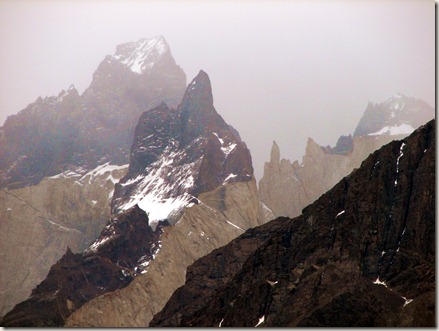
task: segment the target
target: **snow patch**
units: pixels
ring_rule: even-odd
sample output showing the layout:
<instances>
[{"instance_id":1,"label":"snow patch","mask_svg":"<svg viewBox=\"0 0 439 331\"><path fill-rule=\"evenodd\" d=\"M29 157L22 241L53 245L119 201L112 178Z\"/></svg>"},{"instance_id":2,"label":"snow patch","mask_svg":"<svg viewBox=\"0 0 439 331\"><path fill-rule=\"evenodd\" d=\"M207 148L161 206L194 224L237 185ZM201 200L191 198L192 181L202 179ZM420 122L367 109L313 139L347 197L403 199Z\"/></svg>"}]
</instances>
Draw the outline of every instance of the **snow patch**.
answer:
<instances>
[{"instance_id":1,"label":"snow patch","mask_svg":"<svg viewBox=\"0 0 439 331\"><path fill-rule=\"evenodd\" d=\"M254 326L257 327L265 321L265 315L264 315L260 318L259 319L259 320L257 324Z\"/></svg>"},{"instance_id":2,"label":"snow patch","mask_svg":"<svg viewBox=\"0 0 439 331\"><path fill-rule=\"evenodd\" d=\"M237 145L236 143L234 143L230 144L231 145L225 147L221 147L221 149L226 156L226 157L234 150Z\"/></svg>"},{"instance_id":3,"label":"snow patch","mask_svg":"<svg viewBox=\"0 0 439 331\"><path fill-rule=\"evenodd\" d=\"M336 218L337 218L346 212L345 211L344 209L343 211L339 212L336 216Z\"/></svg>"},{"instance_id":4,"label":"snow patch","mask_svg":"<svg viewBox=\"0 0 439 331\"><path fill-rule=\"evenodd\" d=\"M90 251L96 252L98 248L107 242L113 237L111 236L107 236L100 239L98 239L86 250L92 250Z\"/></svg>"},{"instance_id":5,"label":"snow patch","mask_svg":"<svg viewBox=\"0 0 439 331\"><path fill-rule=\"evenodd\" d=\"M373 284L382 285L386 287L387 288L388 288L387 284L383 281L380 281L379 276L377 278L373 283Z\"/></svg>"},{"instance_id":6,"label":"snow patch","mask_svg":"<svg viewBox=\"0 0 439 331\"><path fill-rule=\"evenodd\" d=\"M402 306L404 307L409 304L414 300L412 299L407 299L406 297L402 296L402 297L405 301L404 305Z\"/></svg>"},{"instance_id":7,"label":"snow patch","mask_svg":"<svg viewBox=\"0 0 439 331\"><path fill-rule=\"evenodd\" d=\"M226 146L225 147L225 143L223 139L219 137L219 136L217 133L213 132L213 133L218 139L222 147L221 148L222 152L226 155L226 157L234 150L237 145L236 143L232 143Z\"/></svg>"},{"instance_id":8,"label":"snow patch","mask_svg":"<svg viewBox=\"0 0 439 331\"><path fill-rule=\"evenodd\" d=\"M224 320L224 319L223 317L218 326L219 327L221 327Z\"/></svg>"},{"instance_id":9,"label":"snow patch","mask_svg":"<svg viewBox=\"0 0 439 331\"><path fill-rule=\"evenodd\" d=\"M380 130L374 133L369 134L369 136L384 135L395 135L410 134L415 130L410 124L406 124L404 123L397 126L386 126L384 127Z\"/></svg>"},{"instance_id":10,"label":"snow patch","mask_svg":"<svg viewBox=\"0 0 439 331\"><path fill-rule=\"evenodd\" d=\"M403 149L405 145L405 143L403 142L400 147L400 153L397 159L396 170L396 178L394 183L395 185L396 186L398 182L399 166L399 162L401 157L404 155L403 150Z\"/></svg>"},{"instance_id":11,"label":"snow patch","mask_svg":"<svg viewBox=\"0 0 439 331\"><path fill-rule=\"evenodd\" d=\"M161 36L149 39L142 39L137 42L126 44L124 49L125 53L118 53L112 57L119 61L127 67L134 73L141 74L147 70L151 70L152 68L168 50L168 46Z\"/></svg>"},{"instance_id":12,"label":"snow patch","mask_svg":"<svg viewBox=\"0 0 439 331\"><path fill-rule=\"evenodd\" d=\"M245 230L231 222L227 220L226 222L230 225L237 229L238 229L244 232Z\"/></svg>"},{"instance_id":13,"label":"snow patch","mask_svg":"<svg viewBox=\"0 0 439 331\"><path fill-rule=\"evenodd\" d=\"M114 183L118 182L118 179L114 178L111 174L115 171L122 170L128 168L128 164L122 165L120 166L116 165L112 165L108 162L99 166L98 166L84 175L83 175L79 181L84 181L87 177L88 179L88 183L91 183L95 178L100 177L107 176L106 180L110 180Z\"/></svg>"},{"instance_id":14,"label":"snow patch","mask_svg":"<svg viewBox=\"0 0 439 331\"><path fill-rule=\"evenodd\" d=\"M198 173L202 160L202 156L193 162L178 164L186 158L186 150L177 151L173 151L174 146L168 146L158 160L145 169L145 175L140 175L134 179L122 184L123 186L136 185L132 195L128 201L118 208L122 211L126 210L137 204L143 210L148 213L149 225L154 229L158 222L167 219L172 215L177 215L183 208L192 206L194 197L188 193L195 184L194 174Z\"/></svg>"},{"instance_id":15,"label":"snow patch","mask_svg":"<svg viewBox=\"0 0 439 331\"><path fill-rule=\"evenodd\" d=\"M234 178L238 176L237 175L232 173L230 174L225 178L224 183L228 182L229 180Z\"/></svg>"}]
</instances>

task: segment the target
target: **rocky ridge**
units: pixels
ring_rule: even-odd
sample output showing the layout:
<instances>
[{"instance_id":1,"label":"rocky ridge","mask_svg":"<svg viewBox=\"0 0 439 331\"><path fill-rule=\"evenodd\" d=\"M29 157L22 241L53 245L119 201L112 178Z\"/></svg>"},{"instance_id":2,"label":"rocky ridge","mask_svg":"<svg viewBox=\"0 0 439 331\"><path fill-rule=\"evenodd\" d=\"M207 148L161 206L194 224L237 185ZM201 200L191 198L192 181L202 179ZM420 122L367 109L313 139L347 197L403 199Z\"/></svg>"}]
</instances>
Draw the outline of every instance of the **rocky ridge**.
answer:
<instances>
[{"instance_id":1,"label":"rocky ridge","mask_svg":"<svg viewBox=\"0 0 439 331\"><path fill-rule=\"evenodd\" d=\"M150 326L271 327L279 326L384 327L435 327L435 121L433 120L401 141L393 141L372 154L355 170L303 211L296 219L279 218L254 229L250 229L227 245L198 260L188 268L185 285L177 290L160 313L151 321Z\"/></svg>"},{"instance_id":2,"label":"rocky ridge","mask_svg":"<svg viewBox=\"0 0 439 331\"><path fill-rule=\"evenodd\" d=\"M264 213L258 197L249 150L236 133L218 114L213 106L213 99L209 77L202 70L189 86L177 111L163 104L143 114L135 130L136 134L131 150L130 164L127 174L116 186L112 203L114 215L94 243L80 254L67 254L52 268L48 276L33 292L31 298L17 305L1 322L6 326L59 326L65 324L79 326L130 326L147 325L154 314L160 310L174 290L183 283L186 267L197 258L226 243L250 227L264 223ZM117 308L116 302L123 302L123 309Z\"/></svg>"},{"instance_id":3,"label":"rocky ridge","mask_svg":"<svg viewBox=\"0 0 439 331\"><path fill-rule=\"evenodd\" d=\"M66 91L60 92L58 96L39 98L16 115L9 116L0 131L0 187L11 189L38 184L43 178L55 175L68 169L82 168L88 171L107 162L120 165L128 163L134 128L140 115L146 110L165 102L172 107L178 105L186 87L186 78L184 72L175 62L163 37L150 38L117 46L116 55L109 55L102 61L93 75L93 81L81 96L73 85Z\"/></svg>"},{"instance_id":4,"label":"rocky ridge","mask_svg":"<svg viewBox=\"0 0 439 331\"><path fill-rule=\"evenodd\" d=\"M296 161L292 162L286 159L280 159L280 151L278 145L273 141L270 161L265 163L263 176L259 182L259 194L262 202L270 208L276 216L283 216L294 217L300 215L303 208L314 201L352 171L360 166L362 161L371 153L382 146L394 140L402 139L412 132L415 128L434 118L434 110L423 101L398 94L380 105L369 104L355 131L354 136L341 136L335 147L318 145L312 138L308 139L304 156L302 162Z\"/></svg>"}]
</instances>

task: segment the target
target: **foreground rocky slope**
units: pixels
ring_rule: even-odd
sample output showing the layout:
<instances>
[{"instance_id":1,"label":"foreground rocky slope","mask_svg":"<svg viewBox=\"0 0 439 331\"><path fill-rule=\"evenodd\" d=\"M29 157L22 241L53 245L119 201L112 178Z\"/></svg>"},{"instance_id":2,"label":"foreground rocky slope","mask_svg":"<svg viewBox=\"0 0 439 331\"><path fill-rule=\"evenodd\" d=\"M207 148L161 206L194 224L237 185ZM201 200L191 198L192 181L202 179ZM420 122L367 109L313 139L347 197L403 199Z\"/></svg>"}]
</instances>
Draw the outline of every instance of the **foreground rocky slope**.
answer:
<instances>
[{"instance_id":1,"label":"foreground rocky slope","mask_svg":"<svg viewBox=\"0 0 439 331\"><path fill-rule=\"evenodd\" d=\"M164 38L160 36L119 45L114 55L107 55L93 75L93 81L81 96L73 85L66 91L61 91L58 96L39 98L16 115L9 116L0 131L0 187L15 188L38 184L44 177L53 176L68 169L75 171L90 170L107 162L120 165L128 163L134 128L140 115L145 111L165 102L174 107L179 103L186 87L186 78L184 73L171 56L170 49Z\"/></svg>"},{"instance_id":2,"label":"foreground rocky slope","mask_svg":"<svg viewBox=\"0 0 439 331\"><path fill-rule=\"evenodd\" d=\"M210 80L202 70L188 87L182 102L176 111L162 104L142 115L136 128L128 172L124 178L117 184L112 203L113 216L96 241L81 254L68 253L52 268L48 276L32 293L32 297L18 305L1 321L6 326L145 326L156 312L161 309L174 290L183 283L186 267L196 259L225 244L249 228L262 224L264 220L262 208L258 198L249 151L235 130L225 123L214 108Z\"/></svg>"},{"instance_id":3,"label":"foreground rocky slope","mask_svg":"<svg viewBox=\"0 0 439 331\"><path fill-rule=\"evenodd\" d=\"M359 167L364 159L372 152L393 140L402 139L411 133L416 128L434 118L434 109L423 101L397 94L382 104L369 104L355 131L354 136L341 136L334 148L319 146L313 139L309 138L307 144L305 154L301 163L297 161L291 162L285 159L280 160L280 151L275 141L272 147L270 161L265 163L264 174L259 183L259 194L261 199L273 212L277 216L295 217L301 214L302 209L314 201L354 169Z\"/></svg>"},{"instance_id":4,"label":"foreground rocky slope","mask_svg":"<svg viewBox=\"0 0 439 331\"><path fill-rule=\"evenodd\" d=\"M227 245L198 260L188 268L185 285L177 290L160 313L151 321L150 326L259 326L263 327L284 326L369 326L435 326L435 121L431 121L404 140L392 142L370 155L357 170L343 179L332 189L303 211L302 215L294 219L280 218L248 231Z\"/></svg>"}]
</instances>

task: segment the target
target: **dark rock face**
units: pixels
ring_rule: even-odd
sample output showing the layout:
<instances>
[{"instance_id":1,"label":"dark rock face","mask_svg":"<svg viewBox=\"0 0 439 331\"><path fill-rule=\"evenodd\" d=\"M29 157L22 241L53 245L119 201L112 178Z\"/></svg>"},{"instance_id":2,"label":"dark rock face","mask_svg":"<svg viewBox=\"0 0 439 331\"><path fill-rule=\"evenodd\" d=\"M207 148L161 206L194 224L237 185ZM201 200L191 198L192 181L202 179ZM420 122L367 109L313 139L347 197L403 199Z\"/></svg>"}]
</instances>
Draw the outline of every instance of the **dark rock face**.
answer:
<instances>
[{"instance_id":1,"label":"dark rock face","mask_svg":"<svg viewBox=\"0 0 439 331\"><path fill-rule=\"evenodd\" d=\"M248 231L227 245L198 260L188 268L186 284L175 292L163 310L151 321L150 326L257 326L265 327L284 326L431 326L435 326L435 123L433 120L402 141L394 141L370 155L359 168L305 209L302 215L294 219L280 218Z\"/></svg>"},{"instance_id":2,"label":"dark rock face","mask_svg":"<svg viewBox=\"0 0 439 331\"><path fill-rule=\"evenodd\" d=\"M106 57L95 72L90 86L81 96L72 85L68 91L63 91L56 97L40 98L16 115L10 116L0 130L0 187L16 188L39 183L42 178L55 175L70 168L90 170L101 164L110 161L114 164L124 164L128 163L134 128L141 113L156 106L163 102L175 107L180 101L186 87L186 77L181 68L177 66L163 37L156 37L118 46L115 55Z\"/></svg>"},{"instance_id":3,"label":"dark rock face","mask_svg":"<svg viewBox=\"0 0 439 331\"><path fill-rule=\"evenodd\" d=\"M211 85L208 75L201 70L188 86L181 103L176 110L170 108L164 103L153 109L143 113L136 128L134 140L131 150L130 162L128 174L116 185L112 203L112 211L116 213L139 203L141 208L149 212L148 208L155 208L151 204L143 206L142 201L147 196L156 203L161 203L182 198L182 204L187 203L195 196L214 189L226 182L249 181L253 178L253 171L252 162L249 150L234 129L227 125L214 108Z\"/></svg>"},{"instance_id":4,"label":"dark rock face","mask_svg":"<svg viewBox=\"0 0 439 331\"><path fill-rule=\"evenodd\" d=\"M125 213L112 218L97 240L83 254L74 254L68 249L67 253L54 265L52 266L46 279L33 290L30 298L19 304L2 319L1 325L11 327L36 326L41 327L62 326L69 315L90 300L102 294L120 289L128 285L136 275L144 272L142 267L152 260L154 255L160 248L160 237L162 233L162 227L167 226L166 222L160 223L154 232L148 225L148 216L136 206Z\"/></svg>"}]
</instances>

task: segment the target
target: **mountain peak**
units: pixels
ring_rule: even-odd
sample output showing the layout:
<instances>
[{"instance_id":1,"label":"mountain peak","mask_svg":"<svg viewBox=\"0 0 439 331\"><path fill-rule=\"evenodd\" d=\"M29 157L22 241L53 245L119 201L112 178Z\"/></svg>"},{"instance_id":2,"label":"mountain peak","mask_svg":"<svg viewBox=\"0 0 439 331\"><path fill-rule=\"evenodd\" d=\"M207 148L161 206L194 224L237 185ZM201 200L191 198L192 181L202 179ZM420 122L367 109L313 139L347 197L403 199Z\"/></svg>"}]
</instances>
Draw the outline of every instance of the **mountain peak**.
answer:
<instances>
[{"instance_id":1,"label":"mountain peak","mask_svg":"<svg viewBox=\"0 0 439 331\"><path fill-rule=\"evenodd\" d=\"M434 116L434 109L424 101L415 99L415 98L406 96L401 93L398 93L380 104L369 104L360 121L354 133L354 136L403 135L408 135L418 127L435 117Z\"/></svg>"},{"instance_id":2,"label":"mountain peak","mask_svg":"<svg viewBox=\"0 0 439 331\"><path fill-rule=\"evenodd\" d=\"M228 127L224 120L219 116L214 107L211 83L208 75L203 71L201 69L197 76L190 83L187 88L182 101L179 107L179 111L181 112L182 124L182 130L188 133L188 138L189 140L208 131L218 132L218 130L227 129Z\"/></svg>"},{"instance_id":3,"label":"mountain peak","mask_svg":"<svg viewBox=\"0 0 439 331\"><path fill-rule=\"evenodd\" d=\"M207 73L202 70L201 69L195 78L194 78L188 86L186 93L188 97L193 98L191 97L203 98L207 102L213 105L213 100L212 89L210 79Z\"/></svg>"},{"instance_id":4,"label":"mountain peak","mask_svg":"<svg viewBox=\"0 0 439 331\"><path fill-rule=\"evenodd\" d=\"M117 60L129 68L133 72L141 74L150 69L157 63L164 54L169 53L170 48L163 36L157 36L152 38L143 38L135 42L129 42L117 46L116 53L113 58Z\"/></svg>"}]
</instances>

